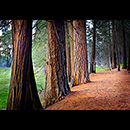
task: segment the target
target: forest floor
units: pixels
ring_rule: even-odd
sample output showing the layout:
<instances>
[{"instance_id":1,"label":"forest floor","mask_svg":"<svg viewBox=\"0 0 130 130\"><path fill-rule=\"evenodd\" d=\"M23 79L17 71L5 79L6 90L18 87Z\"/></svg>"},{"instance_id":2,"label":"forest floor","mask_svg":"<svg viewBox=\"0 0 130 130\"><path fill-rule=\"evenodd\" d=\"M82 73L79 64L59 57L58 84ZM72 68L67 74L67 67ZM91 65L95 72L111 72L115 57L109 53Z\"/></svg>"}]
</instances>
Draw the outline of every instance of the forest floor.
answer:
<instances>
[{"instance_id":1,"label":"forest floor","mask_svg":"<svg viewBox=\"0 0 130 130\"><path fill-rule=\"evenodd\" d=\"M82 84L81 85L72 87L70 93L62 100L56 103L49 107L45 109L48 110L130 110L130 72L129 72L125 69L121 69L121 71L117 71L117 69L114 69L110 71L103 71L97 72L95 75L94 73L90 74L90 78L91 82L90 83Z\"/></svg>"}]
</instances>

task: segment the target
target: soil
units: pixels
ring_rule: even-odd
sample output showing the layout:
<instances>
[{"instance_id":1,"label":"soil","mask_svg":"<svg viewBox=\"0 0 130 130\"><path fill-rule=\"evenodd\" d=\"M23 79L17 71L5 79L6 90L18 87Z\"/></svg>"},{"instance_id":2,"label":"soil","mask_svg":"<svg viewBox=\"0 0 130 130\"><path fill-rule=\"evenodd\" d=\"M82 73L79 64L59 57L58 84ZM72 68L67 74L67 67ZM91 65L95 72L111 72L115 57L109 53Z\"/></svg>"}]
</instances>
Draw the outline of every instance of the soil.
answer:
<instances>
[{"instance_id":1,"label":"soil","mask_svg":"<svg viewBox=\"0 0 130 130\"><path fill-rule=\"evenodd\" d=\"M103 71L97 72L95 75L94 73L90 74L90 78L91 82L90 83L82 84L81 85L72 87L70 93L62 100L56 103L49 107L45 109L48 110L130 110L130 72L129 72L125 69L121 69L121 71L117 71L117 69L114 69L110 71Z\"/></svg>"}]
</instances>

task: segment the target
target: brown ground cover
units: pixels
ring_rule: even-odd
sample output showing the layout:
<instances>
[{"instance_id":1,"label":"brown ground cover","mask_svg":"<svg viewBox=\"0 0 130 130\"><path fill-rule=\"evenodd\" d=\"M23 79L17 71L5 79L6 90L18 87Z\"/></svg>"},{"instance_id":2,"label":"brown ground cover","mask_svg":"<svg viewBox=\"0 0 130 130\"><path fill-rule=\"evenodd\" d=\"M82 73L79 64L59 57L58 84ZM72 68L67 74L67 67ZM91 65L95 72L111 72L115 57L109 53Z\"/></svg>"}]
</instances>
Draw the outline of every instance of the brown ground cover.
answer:
<instances>
[{"instance_id":1,"label":"brown ground cover","mask_svg":"<svg viewBox=\"0 0 130 130\"><path fill-rule=\"evenodd\" d=\"M91 82L90 83L82 84L78 86L75 86L71 88L71 92L62 100L58 102L47 108L45 109L48 110L130 110L130 73L125 69L121 69L121 71L117 71L117 69L114 69L110 71L102 71L98 72L95 74L90 74L90 78Z\"/></svg>"}]
</instances>

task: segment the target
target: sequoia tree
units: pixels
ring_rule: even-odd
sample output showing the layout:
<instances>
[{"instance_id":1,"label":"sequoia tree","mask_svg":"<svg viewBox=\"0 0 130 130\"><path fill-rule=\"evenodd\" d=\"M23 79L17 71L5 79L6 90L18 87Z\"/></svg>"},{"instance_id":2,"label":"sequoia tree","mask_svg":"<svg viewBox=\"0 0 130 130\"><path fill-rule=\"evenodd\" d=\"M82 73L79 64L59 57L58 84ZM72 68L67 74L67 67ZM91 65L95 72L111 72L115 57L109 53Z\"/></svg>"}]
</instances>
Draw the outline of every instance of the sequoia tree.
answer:
<instances>
[{"instance_id":1,"label":"sequoia tree","mask_svg":"<svg viewBox=\"0 0 130 130\"><path fill-rule=\"evenodd\" d=\"M90 81L89 78L88 68L87 59L87 50L86 35L86 24L85 20L75 20L73 21L74 31L74 74L75 80L74 85L78 85L84 83L86 83Z\"/></svg>"},{"instance_id":2,"label":"sequoia tree","mask_svg":"<svg viewBox=\"0 0 130 130\"><path fill-rule=\"evenodd\" d=\"M115 37L114 24L114 20L112 20L112 69L116 68L116 63L115 50Z\"/></svg>"},{"instance_id":3,"label":"sequoia tree","mask_svg":"<svg viewBox=\"0 0 130 130\"><path fill-rule=\"evenodd\" d=\"M129 34L129 47L128 60L128 66L127 70L130 70L130 31Z\"/></svg>"},{"instance_id":4,"label":"sequoia tree","mask_svg":"<svg viewBox=\"0 0 130 130\"><path fill-rule=\"evenodd\" d=\"M70 48L69 33L67 21L65 25L66 29L65 28L66 32L65 35L66 49L66 56L67 70L67 76L68 82L71 82L71 61L70 63L71 59Z\"/></svg>"},{"instance_id":5,"label":"sequoia tree","mask_svg":"<svg viewBox=\"0 0 130 130\"><path fill-rule=\"evenodd\" d=\"M70 43L70 47L71 59L70 57L71 61L71 82L70 87L73 87L74 83L74 48L73 35L73 21L69 21L71 22L68 22L69 36Z\"/></svg>"},{"instance_id":6,"label":"sequoia tree","mask_svg":"<svg viewBox=\"0 0 130 130\"><path fill-rule=\"evenodd\" d=\"M47 58L46 65L46 80L45 85L44 100L43 105L45 108L50 105L54 103L63 98L67 95L70 89L67 81L67 77L66 62L66 57L65 40L65 33L64 20L50 20L48 21L47 22L47 37L48 35L47 49L46 60Z\"/></svg>"},{"instance_id":7,"label":"sequoia tree","mask_svg":"<svg viewBox=\"0 0 130 130\"><path fill-rule=\"evenodd\" d=\"M12 68L10 85L9 92L7 107L7 110L36 110L43 109L38 96L37 91L34 75L32 61L31 55L32 51L32 21L30 20L12 20L12 35L13 53L13 61Z\"/></svg>"},{"instance_id":8,"label":"sequoia tree","mask_svg":"<svg viewBox=\"0 0 130 130\"><path fill-rule=\"evenodd\" d=\"M122 28L122 37L123 51L123 64L122 69L126 69L127 68L126 61L126 51L125 38L125 34L124 25L124 21L123 19L121 24Z\"/></svg>"},{"instance_id":9,"label":"sequoia tree","mask_svg":"<svg viewBox=\"0 0 130 130\"><path fill-rule=\"evenodd\" d=\"M96 70L94 70L95 56L95 50L96 36L96 20L93 20L93 40L92 47L91 58L90 69L90 73L96 73Z\"/></svg>"}]
</instances>

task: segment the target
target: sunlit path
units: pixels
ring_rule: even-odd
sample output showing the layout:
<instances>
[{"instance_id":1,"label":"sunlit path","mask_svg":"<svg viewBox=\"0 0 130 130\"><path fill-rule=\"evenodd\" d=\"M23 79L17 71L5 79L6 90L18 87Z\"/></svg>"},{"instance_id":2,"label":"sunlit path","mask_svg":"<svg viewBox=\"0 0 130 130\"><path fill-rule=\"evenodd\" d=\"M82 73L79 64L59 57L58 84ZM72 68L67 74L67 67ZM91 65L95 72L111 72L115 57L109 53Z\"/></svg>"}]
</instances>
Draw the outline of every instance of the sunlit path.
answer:
<instances>
[{"instance_id":1,"label":"sunlit path","mask_svg":"<svg viewBox=\"0 0 130 130\"><path fill-rule=\"evenodd\" d=\"M90 74L91 83L84 84L71 88L71 91L69 95L64 99L47 108L47 110L103 110L128 110L130 109L130 73L126 70L117 71L117 69L115 69L111 71L105 71L97 72L97 74Z\"/></svg>"}]
</instances>

